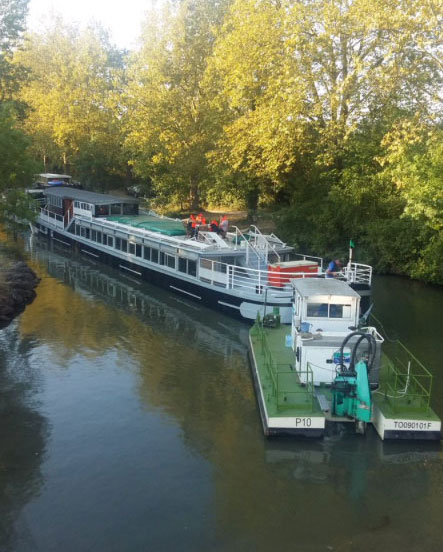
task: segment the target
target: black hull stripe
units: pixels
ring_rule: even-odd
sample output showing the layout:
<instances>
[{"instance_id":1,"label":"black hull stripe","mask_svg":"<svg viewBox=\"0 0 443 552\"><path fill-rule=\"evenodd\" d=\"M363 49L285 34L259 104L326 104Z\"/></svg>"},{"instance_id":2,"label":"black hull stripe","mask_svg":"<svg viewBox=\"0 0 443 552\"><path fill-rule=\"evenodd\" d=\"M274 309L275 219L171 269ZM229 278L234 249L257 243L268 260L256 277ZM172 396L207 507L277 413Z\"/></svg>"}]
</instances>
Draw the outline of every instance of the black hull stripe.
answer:
<instances>
[{"instance_id":1,"label":"black hull stripe","mask_svg":"<svg viewBox=\"0 0 443 552\"><path fill-rule=\"evenodd\" d=\"M198 284L178 278L173 275L123 260L102 250L97 249L53 230L51 235L50 230L43 226L45 236L49 239L53 239L63 243L64 245L77 247L79 251L95 258L113 267L124 271L162 288L201 303L209 308L213 308L235 318L245 321L254 322L255 318L245 318L240 311L241 304L246 303L251 305L264 306L263 300L245 299L217 290L209 289ZM270 302L266 304L267 310L274 307L291 308L291 303L278 303Z\"/></svg>"}]
</instances>

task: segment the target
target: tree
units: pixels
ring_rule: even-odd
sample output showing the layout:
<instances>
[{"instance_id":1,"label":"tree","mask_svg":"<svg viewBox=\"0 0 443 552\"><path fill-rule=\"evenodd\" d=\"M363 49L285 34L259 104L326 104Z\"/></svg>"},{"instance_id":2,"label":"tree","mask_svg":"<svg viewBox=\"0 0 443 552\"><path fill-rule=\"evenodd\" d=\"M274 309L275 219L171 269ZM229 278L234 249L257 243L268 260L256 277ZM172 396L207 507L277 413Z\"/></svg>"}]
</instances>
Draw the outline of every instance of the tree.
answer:
<instances>
[{"instance_id":1,"label":"tree","mask_svg":"<svg viewBox=\"0 0 443 552\"><path fill-rule=\"evenodd\" d=\"M17 127L16 115L12 106L7 104L0 104L0 194L4 194L10 190L16 188L24 187L30 180L33 172L36 168L28 152L30 141Z\"/></svg>"},{"instance_id":2,"label":"tree","mask_svg":"<svg viewBox=\"0 0 443 552\"><path fill-rule=\"evenodd\" d=\"M198 208L201 194L210 179L206 156L214 144L212 111L202 86L202 79L205 71L207 58L211 53L214 41L214 30L222 18L226 3L206 0L188 0L175 5L168 5L161 20L154 14L149 14L142 38L142 49L133 58L129 75L127 129L128 133L126 144L131 156L131 163L137 175L151 178L158 194L182 201L188 198L192 209Z\"/></svg>"},{"instance_id":3,"label":"tree","mask_svg":"<svg viewBox=\"0 0 443 552\"><path fill-rule=\"evenodd\" d=\"M90 27L83 31L56 20L52 29L42 34L30 34L25 50L17 54L16 59L25 66L30 73L29 81L22 91L21 98L30 108L24 127L33 140L35 153L40 156L46 167L66 172L79 167L76 176L88 178L90 186L107 187L116 176L123 181L126 176L126 164L122 151L121 118L119 98L124 82L124 55L112 47L105 32L100 27Z\"/></svg>"},{"instance_id":4,"label":"tree","mask_svg":"<svg viewBox=\"0 0 443 552\"><path fill-rule=\"evenodd\" d=\"M383 142L385 148L384 155L379 157L379 161L383 167L383 176L390 181L404 201L405 207L401 217L420 230L416 233L422 237L421 241L414 251L414 258L409 267L409 273L415 277L437 283L443 283L443 267L441 260L443 253L443 129L441 125L412 118L400 121L385 135Z\"/></svg>"},{"instance_id":5,"label":"tree","mask_svg":"<svg viewBox=\"0 0 443 552\"><path fill-rule=\"evenodd\" d=\"M23 68L12 62L14 52L21 43L23 34L25 27L25 21L29 0L0 0L0 102L11 100L24 76Z\"/></svg>"},{"instance_id":6,"label":"tree","mask_svg":"<svg viewBox=\"0 0 443 552\"><path fill-rule=\"evenodd\" d=\"M442 82L442 68L439 56L443 42L442 1L397 0L393 3L363 0L236 0L219 36L210 65L210 71L220 91L216 101L227 117L227 123L219 144L227 161L235 167L280 184L290 172L307 158L327 168L340 171L343 166L343 147L369 113L379 117L394 106L404 109L426 111L437 106Z\"/></svg>"},{"instance_id":7,"label":"tree","mask_svg":"<svg viewBox=\"0 0 443 552\"><path fill-rule=\"evenodd\" d=\"M2 199L0 203L0 221L9 229L15 231L22 225L36 218L31 201L21 189L30 182L35 166L29 154L30 141L19 128L17 93L24 80L25 74L22 66L13 63L13 54L20 47L25 26L25 19L27 11L28 0L0 0L0 195Z\"/></svg>"}]
</instances>

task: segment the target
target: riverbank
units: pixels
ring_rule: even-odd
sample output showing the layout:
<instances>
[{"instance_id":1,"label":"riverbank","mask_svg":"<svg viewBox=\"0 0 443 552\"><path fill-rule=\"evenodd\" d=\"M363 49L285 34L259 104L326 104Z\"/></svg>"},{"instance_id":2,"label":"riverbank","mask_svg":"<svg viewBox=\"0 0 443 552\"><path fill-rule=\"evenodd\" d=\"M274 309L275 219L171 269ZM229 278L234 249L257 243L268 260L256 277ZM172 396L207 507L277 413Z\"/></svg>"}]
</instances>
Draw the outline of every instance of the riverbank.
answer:
<instances>
[{"instance_id":1,"label":"riverbank","mask_svg":"<svg viewBox=\"0 0 443 552\"><path fill-rule=\"evenodd\" d=\"M9 261L2 258L0 274L0 329L9 325L11 321L23 311L27 305L31 303L36 296L35 290L40 280L32 269L24 261Z\"/></svg>"}]
</instances>

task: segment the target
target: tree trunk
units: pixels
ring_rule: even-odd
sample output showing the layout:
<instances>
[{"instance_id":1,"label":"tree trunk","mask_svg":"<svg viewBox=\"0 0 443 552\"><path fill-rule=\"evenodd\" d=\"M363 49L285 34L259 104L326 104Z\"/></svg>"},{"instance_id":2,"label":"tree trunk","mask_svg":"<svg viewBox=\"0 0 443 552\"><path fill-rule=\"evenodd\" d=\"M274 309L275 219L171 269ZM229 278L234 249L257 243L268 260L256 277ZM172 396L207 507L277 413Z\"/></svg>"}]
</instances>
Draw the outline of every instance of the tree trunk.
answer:
<instances>
[{"instance_id":1,"label":"tree trunk","mask_svg":"<svg viewBox=\"0 0 443 552\"><path fill-rule=\"evenodd\" d=\"M190 177L190 210L193 211L197 211L199 208L199 193L198 184L195 180Z\"/></svg>"}]
</instances>

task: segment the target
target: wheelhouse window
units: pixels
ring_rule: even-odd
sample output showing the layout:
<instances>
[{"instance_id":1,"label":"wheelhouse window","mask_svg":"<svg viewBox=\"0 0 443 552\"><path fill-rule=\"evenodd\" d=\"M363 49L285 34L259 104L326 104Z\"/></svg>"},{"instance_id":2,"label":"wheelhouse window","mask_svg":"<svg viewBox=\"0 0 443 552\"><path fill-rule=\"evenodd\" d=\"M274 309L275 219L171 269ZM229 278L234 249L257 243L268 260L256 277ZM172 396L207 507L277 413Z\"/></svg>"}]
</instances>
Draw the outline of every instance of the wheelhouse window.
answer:
<instances>
[{"instance_id":1,"label":"wheelhouse window","mask_svg":"<svg viewBox=\"0 0 443 552\"><path fill-rule=\"evenodd\" d=\"M122 239L121 242L121 251L126 252L127 252L128 248L128 241L124 239Z\"/></svg>"},{"instance_id":2,"label":"wheelhouse window","mask_svg":"<svg viewBox=\"0 0 443 552\"><path fill-rule=\"evenodd\" d=\"M107 244L109 247L113 247L113 237L109 235L105 235L104 233L104 243L106 238L107 240Z\"/></svg>"},{"instance_id":3,"label":"wheelhouse window","mask_svg":"<svg viewBox=\"0 0 443 552\"><path fill-rule=\"evenodd\" d=\"M317 318L321 318L348 319L351 317L351 305L347 304L340 304L318 303L311 302L307 304L307 317Z\"/></svg>"},{"instance_id":4,"label":"wheelhouse window","mask_svg":"<svg viewBox=\"0 0 443 552\"><path fill-rule=\"evenodd\" d=\"M111 215L116 215L121 214L121 205L119 204L111 204L110 208L111 210Z\"/></svg>"},{"instance_id":5,"label":"wheelhouse window","mask_svg":"<svg viewBox=\"0 0 443 552\"><path fill-rule=\"evenodd\" d=\"M136 244L136 249L135 253L137 257L141 257L142 255L142 246L140 244Z\"/></svg>"},{"instance_id":6,"label":"wheelhouse window","mask_svg":"<svg viewBox=\"0 0 443 552\"><path fill-rule=\"evenodd\" d=\"M159 261L159 253L158 249L152 248L151 249L151 262L158 263Z\"/></svg>"}]
</instances>

